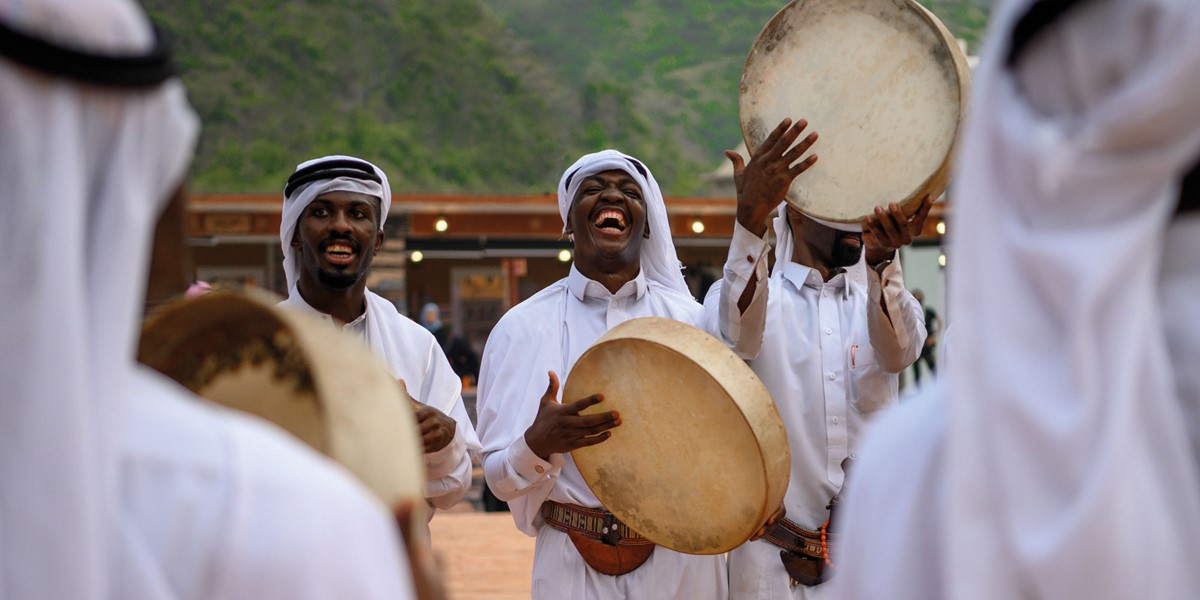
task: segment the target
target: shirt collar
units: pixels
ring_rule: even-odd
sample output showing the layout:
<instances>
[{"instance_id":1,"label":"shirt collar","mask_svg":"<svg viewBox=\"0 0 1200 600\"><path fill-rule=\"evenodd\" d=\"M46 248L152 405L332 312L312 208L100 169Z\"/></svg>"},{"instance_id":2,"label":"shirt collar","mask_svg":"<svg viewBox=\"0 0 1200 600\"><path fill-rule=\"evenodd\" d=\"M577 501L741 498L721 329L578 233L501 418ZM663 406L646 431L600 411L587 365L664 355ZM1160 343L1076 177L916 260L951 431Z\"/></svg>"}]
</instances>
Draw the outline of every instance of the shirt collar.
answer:
<instances>
[{"instance_id":1,"label":"shirt collar","mask_svg":"<svg viewBox=\"0 0 1200 600\"><path fill-rule=\"evenodd\" d=\"M588 278L578 271L573 263L567 279L567 284L571 292L578 300L583 301L587 298L599 298L603 299L632 296L639 300L644 296L647 288L647 282L644 276L644 272L640 270L635 278L627 282L614 294L610 293L607 288L598 282Z\"/></svg>"},{"instance_id":2,"label":"shirt collar","mask_svg":"<svg viewBox=\"0 0 1200 600\"><path fill-rule=\"evenodd\" d=\"M795 286L798 290L806 286L819 290L825 288L841 289L844 297L849 298L851 289L847 281L849 275L846 269L842 268L837 269L834 276L826 283L818 271L810 267L789 261L783 268L783 276Z\"/></svg>"}]
</instances>

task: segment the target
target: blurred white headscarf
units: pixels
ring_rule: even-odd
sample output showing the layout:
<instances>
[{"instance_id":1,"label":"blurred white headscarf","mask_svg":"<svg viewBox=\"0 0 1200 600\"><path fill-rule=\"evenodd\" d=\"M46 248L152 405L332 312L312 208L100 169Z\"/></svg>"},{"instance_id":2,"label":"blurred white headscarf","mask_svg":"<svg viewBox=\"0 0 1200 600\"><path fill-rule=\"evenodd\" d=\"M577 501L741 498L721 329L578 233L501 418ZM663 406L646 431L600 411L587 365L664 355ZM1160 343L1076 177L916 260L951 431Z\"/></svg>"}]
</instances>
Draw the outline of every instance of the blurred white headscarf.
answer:
<instances>
[{"instance_id":1,"label":"blurred white headscarf","mask_svg":"<svg viewBox=\"0 0 1200 600\"><path fill-rule=\"evenodd\" d=\"M650 235L647 243L643 245L641 255L641 266L646 278L657 282L667 288L693 297L682 274L681 267L674 245L664 199L660 188L649 169L639 160L615 150L610 149L583 156L565 171L558 186L558 199L561 216L565 227L570 209L582 181L588 177L605 171L618 170L625 172L637 182L642 191L646 204Z\"/></svg>"},{"instance_id":2,"label":"blurred white headscarf","mask_svg":"<svg viewBox=\"0 0 1200 600\"><path fill-rule=\"evenodd\" d=\"M145 588L132 579L156 577L151 567L140 564L121 529L119 493L119 438L127 384L132 371L152 234L158 213L184 179L199 127L178 79L134 87L87 84L16 62L11 56L0 52L0 272L0 500L0 598L100 598L108 596L117 577L125 590ZM0 22L7 28L58 46L104 56L145 56L157 43L149 20L133 0L0 0Z\"/></svg>"},{"instance_id":3,"label":"blurred white headscarf","mask_svg":"<svg viewBox=\"0 0 1200 600\"><path fill-rule=\"evenodd\" d=\"M1200 153L1200 5L1193 0L1094 0L1079 3L1055 30L1030 46L1029 62L1016 77L1004 61L1014 27L1034 2L1018 0L1000 6L976 81L975 102L963 142L950 273L950 304L956 308L954 357L949 373L950 413L946 463L945 592L952 598L1186 598L1200 593L1200 491L1165 344L1157 284L1166 227L1177 198L1179 179Z\"/></svg>"},{"instance_id":4,"label":"blurred white headscarf","mask_svg":"<svg viewBox=\"0 0 1200 600\"><path fill-rule=\"evenodd\" d=\"M300 217L307 206L321 194L338 191L353 192L377 198L381 201L379 225L381 232L390 209L392 199L390 187L385 173L373 164L358 158L340 155L332 155L306 161L297 166L295 173L307 172L317 177L291 189L289 194L285 192L280 234L286 283L289 291L295 287L298 276L298 258L290 244ZM349 170L344 170L338 167L348 162L360 163L373 170L379 181L365 179Z\"/></svg>"}]
</instances>

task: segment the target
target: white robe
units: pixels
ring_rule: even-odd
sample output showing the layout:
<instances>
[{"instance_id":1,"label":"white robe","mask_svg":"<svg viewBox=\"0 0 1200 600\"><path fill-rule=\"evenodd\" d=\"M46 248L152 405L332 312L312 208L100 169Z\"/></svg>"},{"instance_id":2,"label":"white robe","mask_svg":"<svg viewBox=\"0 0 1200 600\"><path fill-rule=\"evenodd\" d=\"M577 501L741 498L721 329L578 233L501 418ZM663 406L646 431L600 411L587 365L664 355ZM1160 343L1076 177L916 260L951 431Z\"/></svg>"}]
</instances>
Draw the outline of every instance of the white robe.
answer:
<instances>
[{"instance_id":1,"label":"white robe","mask_svg":"<svg viewBox=\"0 0 1200 600\"><path fill-rule=\"evenodd\" d=\"M464 497L472 482L472 456L478 453L480 445L461 398L461 382L431 333L423 327L400 314L391 302L368 290L366 294L367 309L359 319L342 328L364 340L385 361L394 377L402 379L411 396L419 402L437 409L455 420L457 426L452 442L440 450L423 455L426 472L425 495L431 507L448 509ZM307 304L294 286L289 296L281 305L299 310L337 327L332 318Z\"/></svg>"},{"instance_id":2,"label":"white robe","mask_svg":"<svg viewBox=\"0 0 1200 600\"><path fill-rule=\"evenodd\" d=\"M495 496L508 502L518 529L537 538L533 569L533 598L549 600L638 598L721 599L727 596L723 556L689 556L658 547L645 564L628 574L614 577L598 573L586 565L565 534L545 525L538 511L545 500L595 507L602 506L584 482L570 455L552 454L548 462L533 454L525 442L524 433L532 423L548 383L547 371L554 371L565 382L573 362L607 330L629 319L648 316L667 317L693 324L699 323L701 306L693 299L674 292L640 274L614 295L598 283L585 278L572 266L570 275L509 310L492 331L484 352L479 383L478 416L485 476ZM706 507L693 507L699 517Z\"/></svg>"},{"instance_id":3,"label":"white robe","mask_svg":"<svg viewBox=\"0 0 1200 600\"><path fill-rule=\"evenodd\" d=\"M327 598L388 599L412 597L410 576L395 524L388 510L345 470L267 422L203 401L158 373L142 366L132 379L131 394L123 420L120 502L126 546L136 550L128 560L146 563L159 577L141 590L122 587L130 582L117 580L114 598L188 598L323 599Z\"/></svg>"},{"instance_id":4,"label":"white robe","mask_svg":"<svg viewBox=\"0 0 1200 600\"><path fill-rule=\"evenodd\" d=\"M841 489L844 475L841 463L847 458L856 459L861 433L869 420L898 401L899 373L912 364L920 353L925 336L923 311L904 285L902 268L897 260L884 268L881 275L867 268L865 287L843 272L824 282L818 271L793 262L775 265L772 277L757 284L754 301L744 313L736 306L748 280L731 271L711 288L705 300L706 329L744 357L772 395L787 431L791 458L790 483L784 499L786 518L809 530L816 530L829 518L828 502ZM812 598L829 597L830 585L793 587L779 557L780 548L764 540L747 543L729 552L730 599ZM783 235L780 243L791 245L791 235ZM889 308L886 316L881 308L881 301Z\"/></svg>"},{"instance_id":5,"label":"white robe","mask_svg":"<svg viewBox=\"0 0 1200 600\"><path fill-rule=\"evenodd\" d=\"M1013 597L1186 598L1200 591L1200 488L1174 371L1194 372L1199 356L1173 356L1167 347L1175 328L1195 327L1158 297L1166 271L1159 268L1180 178L1200 152L1200 5L1187 0L1095 0L1083 3L1048 28L1012 73L1003 66L1013 24L1031 3L1017 0L995 11L960 160L959 205L952 219L951 303L955 310L955 340L940 388L881 422L868 441L847 502L840 584L846 598L1008 598ZM947 415L943 424L928 415Z\"/></svg>"}]
</instances>

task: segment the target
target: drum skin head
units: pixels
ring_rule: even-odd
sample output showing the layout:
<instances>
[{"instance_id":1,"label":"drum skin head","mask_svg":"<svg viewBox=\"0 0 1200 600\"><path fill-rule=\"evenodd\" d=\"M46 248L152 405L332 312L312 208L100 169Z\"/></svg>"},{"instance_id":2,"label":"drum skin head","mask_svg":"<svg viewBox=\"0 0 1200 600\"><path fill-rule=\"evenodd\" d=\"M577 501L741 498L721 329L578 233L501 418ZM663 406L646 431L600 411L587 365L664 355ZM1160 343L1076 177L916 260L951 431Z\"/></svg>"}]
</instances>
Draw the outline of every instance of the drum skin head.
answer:
<instances>
[{"instance_id":1,"label":"drum skin head","mask_svg":"<svg viewBox=\"0 0 1200 600\"><path fill-rule=\"evenodd\" d=\"M570 453L590 489L607 509L640 534L666 548L690 554L721 554L744 543L782 502L790 472L790 452L783 423L765 387L749 367L720 341L689 325L669 319L639 317L612 328L579 358L566 379L563 402L570 402L601 392L605 400L582 414L619 410L622 422L605 442Z\"/></svg>"},{"instance_id":2,"label":"drum skin head","mask_svg":"<svg viewBox=\"0 0 1200 600\"><path fill-rule=\"evenodd\" d=\"M424 467L412 402L381 360L362 342L299 312L277 305L278 299L265 293L217 292L177 303L145 321L140 342L139 361L161 372L205 399L265 418L349 469L390 509L404 499L417 500L418 507L423 507Z\"/></svg>"},{"instance_id":3,"label":"drum skin head","mask_svg":"<svg viewBox=\"0 0 1200 600\"><path fill-rule=\"evenodd\" d=\"M811 150L820 159L794 181L786 200L802 212L832 225L853 228L876 207L896 202L911 216L925 195L940 196L947 186L952 154L968 98L970 72L960 47L938 19L913 0L793 0L771 19L753 45L743 70L739 102L740 119L746 148L756 149L783 118L805 119L820 138Z\"/></svg>"}]
</instances>

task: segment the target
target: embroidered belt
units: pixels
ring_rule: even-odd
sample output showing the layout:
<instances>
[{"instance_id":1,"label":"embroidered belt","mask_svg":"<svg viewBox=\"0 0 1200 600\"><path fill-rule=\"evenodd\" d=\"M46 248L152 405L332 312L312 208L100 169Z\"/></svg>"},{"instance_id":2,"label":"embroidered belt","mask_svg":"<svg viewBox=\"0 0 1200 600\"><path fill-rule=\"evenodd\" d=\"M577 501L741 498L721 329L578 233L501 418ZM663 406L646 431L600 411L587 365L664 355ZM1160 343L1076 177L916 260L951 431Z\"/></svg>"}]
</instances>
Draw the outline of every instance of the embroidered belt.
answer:
<instances>
[{"instance_id":1,"label":"embroidered belt","mask_svg":"<svg viewBox=\"0 0 1200 600\"><path fill-rule=\"evenodd\" d=\"M631 529L606 510L590 508L572 504L565 504L548 501L541 506L541 514L547 524L561 531L568 532L574 531L594 540L610 545L645 545L654 543Z\"/></svg>"},{"instance_id":2,"label":"embroidered belt","mask_svg":"<svg viewBox=\"0 0 1200 600\"><path fill-rule=\"evenodd\" d=\"M615 576L631 572L646 562L656 547L654 543L632 530L608 511L550 501L545 501L541 507L541 515L548 526L566 533L586 564L600 573Z\"/></svg>"},{"instance_id":3,"label":"embroidered belt","mask_svg":"<svg viewBox=\"0 0 1200 600\"><path fill-rule=\"evenodd\" d=\"M783 517L773 526L768 528L762 539L767 541L783 549L780 558L793 582L809 586L817 585L828 580L832 574L832 564L828 558L834 545L834 538L825 525L818 531L808 530Z\"/></svg>"}]
</instances>

